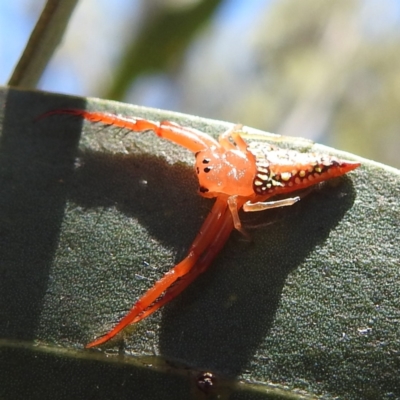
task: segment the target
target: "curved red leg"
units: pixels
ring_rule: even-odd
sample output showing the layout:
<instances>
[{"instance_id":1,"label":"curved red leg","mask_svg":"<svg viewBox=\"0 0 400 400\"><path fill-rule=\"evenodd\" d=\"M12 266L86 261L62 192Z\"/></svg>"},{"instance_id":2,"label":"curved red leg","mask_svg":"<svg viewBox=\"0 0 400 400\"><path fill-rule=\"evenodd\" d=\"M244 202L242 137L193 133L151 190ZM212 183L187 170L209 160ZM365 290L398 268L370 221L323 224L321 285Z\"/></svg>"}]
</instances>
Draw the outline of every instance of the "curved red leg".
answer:
<instances>
[{"instance_id":1,"label":"curved red leg","mask_svg":"<svg viewBox=\"0 0 400 400\"><path fill-rule=\"evenodd\" d=\"M220 147L219 143L210 136L200 131L193 128L183 127L178 124L169 121L155 122L139 118L129 118L109 113L101 112L94 112L77 109L57 109L46 113L38 118L42 118L57 114L67 114L81 117L92 122L99 122L103 124L135 131L142 131L153 130L157 136L167 139L195 153L209 147L213 146Z\"/></svg>"},{"instance_id":2,"label":"curved red leg","mask_svg":"<svg viewBox=\"0 0 400 400\"><path fill-rule=\"evenodd\" d=\"M227 224L226 218L227 203L225 199L217 198L216 202L213 207L210 213L204 222L199 232L190 248L187 257L169 271L151 288L137 301L129 312L110 332L98 339L88 344L87 348L93 347L104 343L113 337L129 324L136 322L136 318L144 312L167 290L180 278L188 274L195 265L199 257L204 258L210 252L205 250L209 247L212 248L216 237L220 237L221 225ZM145 315L148 316L157 309L170 300L168 296L161 305ZM205 259L209 264L213 258ZM232 220L230 215L230 221ZM145 318L143 317L137 320Z\"/></svg>"},{"instance_id":3,"label":"curved red leg","mask_svg":"<svg viewBox=\"0 0 400 400\"><path fill-rule=\"evenodd\" d=\"M201 256L191 270L187 274L180 278L177 282L167 289L163 296L158 299L148 308L142 313L135 318L132 322L135 323L147 317L177 296L201 274L208 269L211 263L221 250L228 239L234 227L232 215L229 209L226 209L223 218L219 232L213 239L213 241L207 249Z\"/></svg>"}]
</instances>

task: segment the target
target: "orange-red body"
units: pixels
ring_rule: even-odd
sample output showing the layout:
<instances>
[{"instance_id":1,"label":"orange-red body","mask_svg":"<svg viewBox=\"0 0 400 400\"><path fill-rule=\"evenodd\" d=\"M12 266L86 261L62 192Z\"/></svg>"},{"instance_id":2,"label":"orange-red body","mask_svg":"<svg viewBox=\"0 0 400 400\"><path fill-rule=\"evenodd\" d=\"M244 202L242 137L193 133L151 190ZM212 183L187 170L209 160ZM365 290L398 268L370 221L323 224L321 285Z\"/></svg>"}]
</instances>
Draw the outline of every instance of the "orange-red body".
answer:
<instances>
[{"instance_id":1,"label":"orange-red body","mask_svg":"<svg viewBox=\"0 0 400 400\"><path fill-rule=\"evenodd\" d=\"M90 343L85 347L93 347L106 342L128 325L144 319L180 293L200 274L205 271L222 248L234 228L242 231L238 210L259 211L272 208L291 205L300 200L300 196L288 197L281 196L312 186L328 179L342 175L358 167L359 163L342 160L325 154L307 153L284 149L264 143L246 143L242 136L241 126L234 126L220 136L218 141L202 132L166 121L158 123L140 119L128 118L106 113L72 109L60 109L45 114L69 114L79 116L93 122L98 122L137 131L153 130L158 136L169 140L195 153L196 158L195 169L199 182L199 192L203 197L216 198L216 202L191 246L186 257L168 272L136 302L129 312L109 333ZM279 200L266 201L280 194Z\"/></svg>"}]
</instances>

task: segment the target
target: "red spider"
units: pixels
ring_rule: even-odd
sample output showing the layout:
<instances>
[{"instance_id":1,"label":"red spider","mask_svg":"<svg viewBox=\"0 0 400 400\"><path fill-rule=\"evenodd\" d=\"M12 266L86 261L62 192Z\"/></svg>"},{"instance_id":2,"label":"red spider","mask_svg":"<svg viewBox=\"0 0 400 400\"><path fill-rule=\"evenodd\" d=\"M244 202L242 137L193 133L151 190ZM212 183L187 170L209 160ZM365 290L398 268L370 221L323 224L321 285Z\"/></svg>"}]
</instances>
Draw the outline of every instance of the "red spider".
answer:
<instances>
[{"instance_id":1,"label":"red spider","mask_svg":"<svg viewBox=\"0 0 400 400\"><path fill-rule=\"evenodd\" d=\"M286 198L273 201L269 199L277 195L283 195L312 186L331 178L340 176L358 167L360 163L341 160L325 154L307 153L284 149L257 142L247 144L242 136L246 136L240 125L235 125L219 136L218 141L203 132L167 121L158 123L138 118L133 119L102 112L93 112L75 109L58 109L44 115L69 114L82 117L87 120L128 129L134 131L154 131L159 137L167 139L195 153L195 168L199 181L200 196L217 199L214 205L191 246L186 257L169 271L135 303L129 312L110 332L88 344L87 348L101 345L112 338L128 325L144 319L182 292L198 275L205 271L222 248L234 228L244 233L238 214L238 210L251 211L259 211L279 207L292 205L300 200L299 196Z\"/></svg>"}]
</instances>

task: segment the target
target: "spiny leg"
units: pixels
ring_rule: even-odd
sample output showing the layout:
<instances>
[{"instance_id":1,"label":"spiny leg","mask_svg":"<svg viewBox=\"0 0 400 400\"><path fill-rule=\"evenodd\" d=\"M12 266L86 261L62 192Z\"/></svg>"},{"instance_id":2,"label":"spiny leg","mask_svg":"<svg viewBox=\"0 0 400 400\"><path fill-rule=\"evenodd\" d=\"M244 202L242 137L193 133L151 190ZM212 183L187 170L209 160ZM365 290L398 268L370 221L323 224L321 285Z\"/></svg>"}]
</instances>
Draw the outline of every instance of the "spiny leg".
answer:
<instances>
[{"instance_id":1,"label":"spiny leg","mask_svg":"<svg viewBox=\"0 0 400 400\"><path fill-rule=\"evenodd\" d=\"M217 198L216 202L213 207L210 213L203 224L190 249L186 258L169 271L151 288L137 301L128 313L110 332L89 344L85 347L90 348L104 343L113 337L128 325L143 318L137 319L137 317L149 307L170 287L180 278L187 274L193 267L199 258L213 241L215 236L220 230L221 225L224 221L223 217L227 208L226 200ZM152 314L158 307L152 311L147 313L146 316ZM166 303L165 300L161 305Z\"/></svg>"},{"instance_id":2,"label":"spiny leg","mask_svg":"<svg viewBox=\"0 0 400 400\"><path fill-rule=\"evenodd\" d=\"M200 131L193 128L183 127L178 124L169 121L155 122L139 118L129 118L105 112L94 112L77 109L58 109L45 113L38 119L57 114L67 114L81 117L92 122L99 122L108 125L122 128L134 131L142 131L153 130L157 136L167 139L193 152L197 152L209 147L214 146L219 147L219 143L210 136Z\"/></svg>"}]
</instances>

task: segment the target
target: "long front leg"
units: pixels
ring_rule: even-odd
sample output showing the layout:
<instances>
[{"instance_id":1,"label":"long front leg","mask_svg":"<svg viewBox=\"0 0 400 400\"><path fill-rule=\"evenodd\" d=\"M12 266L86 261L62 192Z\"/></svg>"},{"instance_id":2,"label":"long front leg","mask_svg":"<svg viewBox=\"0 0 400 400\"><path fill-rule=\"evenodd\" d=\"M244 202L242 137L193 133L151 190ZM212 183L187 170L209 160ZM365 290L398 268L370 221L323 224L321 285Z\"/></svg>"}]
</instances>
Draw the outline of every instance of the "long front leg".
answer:
<instances>
[{"instance_id":1,"label":"long front leg","mask_svg":"<svg viewBox=\"0 0 400 400\"><path fill-rule=\"evenodd\" d=\"M139 118L129 118L110 113L100 112L94 112L78 109L58 109L48 112L39 117L38 119L57 114L65 114L79 116L89 121L135 131L143 131L152 130L160 137L171 141L195 153L213 146L218 147L220 146L218 142L210 136L200 131L193 128L183 127L178 124L169 121L155 122Z\"/></svg>"},{"instance_id":2,"label":"long front leg","mask_svg":"<svg viewBox=\"0 0 400 400\"><path fill-rule=\"evenodd\" d=\"M104 343L112 338L128 325L144 318L151 314L182 291L194 278L189 280L186 286L183 286L182 289L173 296L169 295L161 298L162 302L158 305L157 299L175 283L178 279L183 277L189 273L196 264L199 257L205 258L208 253L207 248L211 246L216 236L218 236L222 226L227 224L226 219L227 204L225 199L217 199L210 213L204 222L190 249L186 258L169 271L151 288L137 301L129 312L110 332L89 344L85 347L90 348ZM206 262L211 263L212 258L208 261L209 255ZM143 317L141 313L145 313Z\"/></svg>"},{"instance_id":3,"label":"long front leg","mask_svg":"<svg viewBox=\"0 0 400 400\"><path fill-rule=\"evenodd\" d=\"M230 235L234 227L231 212L227 209L222 219L218 234L213 238L211 243L209 246L201 256L191 270L185 275L179 279L176 283L169 287L162 297L161 297L141 314L134 319L133 324L145 318L153 313L158 309L176 297L200 275L207 269L223 247Z\"/></svg>"}]
</instances>

